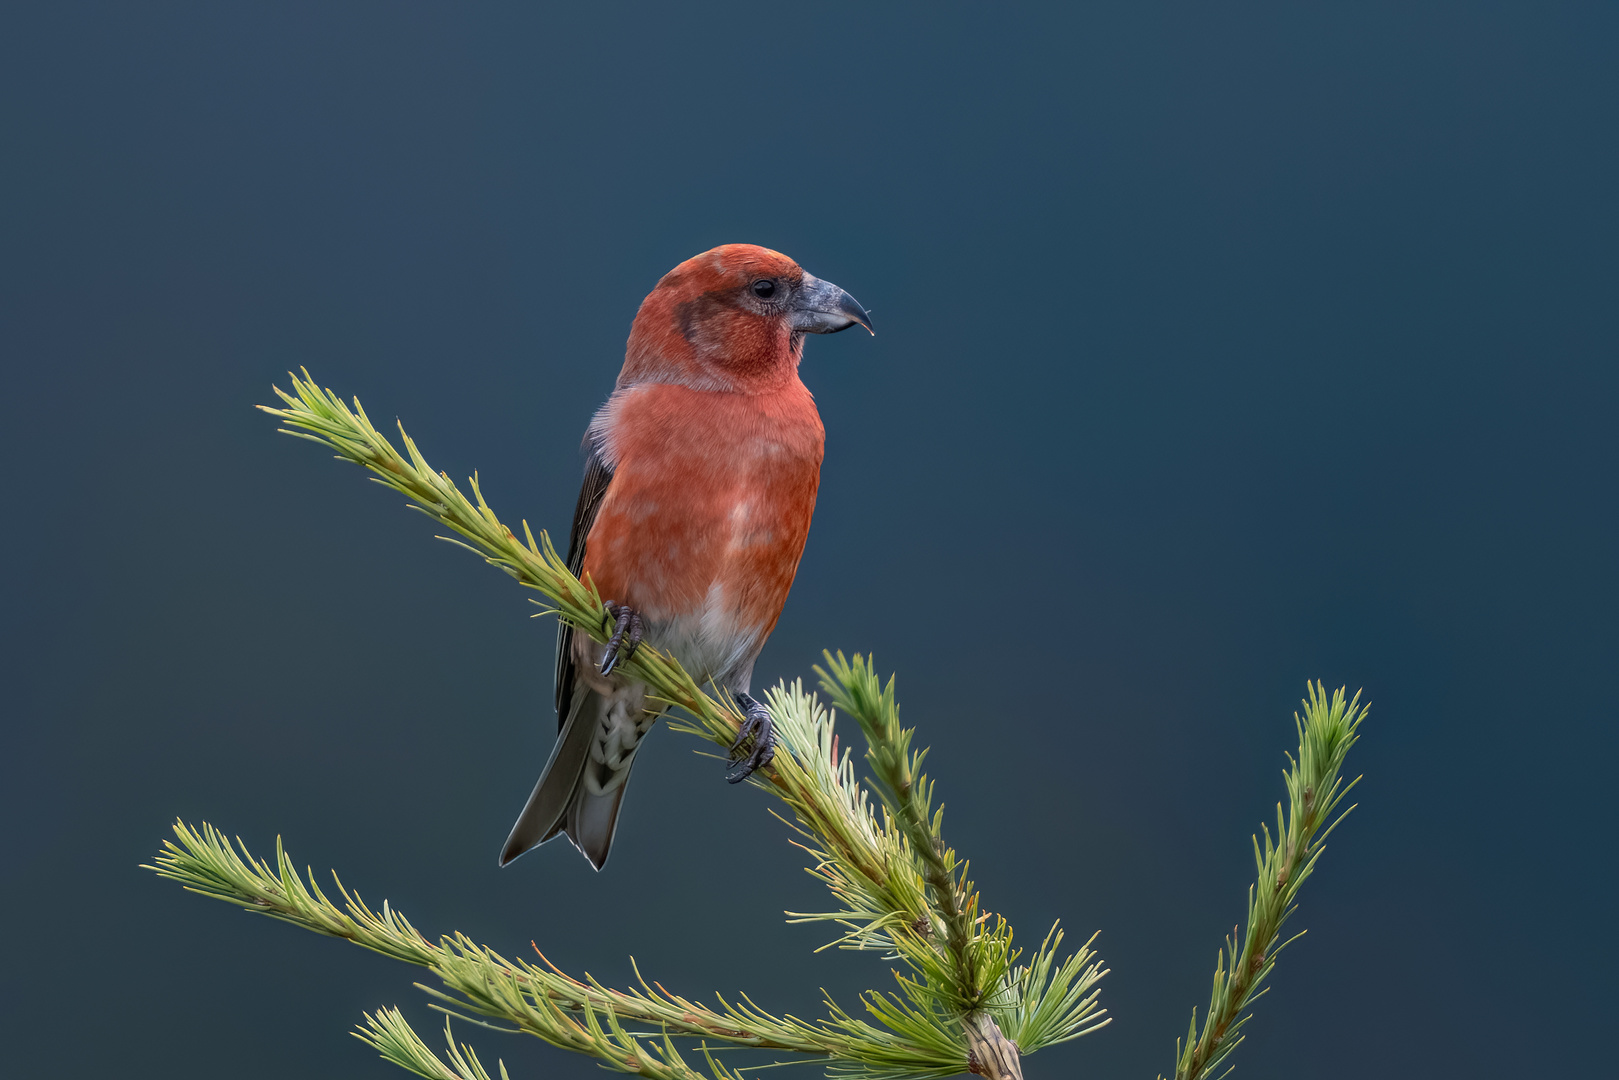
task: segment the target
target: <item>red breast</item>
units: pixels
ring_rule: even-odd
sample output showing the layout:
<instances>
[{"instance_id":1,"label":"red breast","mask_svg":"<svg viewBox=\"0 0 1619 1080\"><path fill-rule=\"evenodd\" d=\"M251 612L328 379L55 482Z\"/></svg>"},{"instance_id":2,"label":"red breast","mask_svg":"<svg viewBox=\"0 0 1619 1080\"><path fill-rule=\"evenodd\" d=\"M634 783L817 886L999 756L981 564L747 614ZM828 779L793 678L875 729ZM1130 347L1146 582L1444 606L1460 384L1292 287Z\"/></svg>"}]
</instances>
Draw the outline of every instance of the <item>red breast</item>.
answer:
<instances>
[{"instance_id":1,"label":"red breast","mask_svg":"<svg viewBox=\"0 0 1619 1080\"><path fill-rule=\"evenodd\" d=\"M703 610L717 584L723 591L723 605L739 629L770 632L786 600L811 524L825 436L810 393L795 376L783 388L767 394L745 394L697 390L669 383L645 384L616 393L606 410L605 446L615 466L614 477L589 536L584 566L603 596L625 602L656 622Z\"/></svg>"}]
</instances>

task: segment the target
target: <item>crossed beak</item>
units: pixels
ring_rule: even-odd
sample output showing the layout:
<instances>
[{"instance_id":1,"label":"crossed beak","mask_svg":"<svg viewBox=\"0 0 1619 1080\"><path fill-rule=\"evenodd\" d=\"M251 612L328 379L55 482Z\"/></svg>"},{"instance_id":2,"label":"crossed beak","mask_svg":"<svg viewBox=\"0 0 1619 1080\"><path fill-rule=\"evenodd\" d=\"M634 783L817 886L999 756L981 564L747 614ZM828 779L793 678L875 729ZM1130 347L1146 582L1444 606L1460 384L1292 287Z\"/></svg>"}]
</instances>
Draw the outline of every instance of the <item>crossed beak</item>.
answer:
<instances>
[{"instance_id":1,"label":"crossed beak","mask_svg":"<svg viewBox=\"0 0 1619 1080\"><path fill-rule=\"evenodd\" d=\"M858 323L874 335L869 314L850 294L833 284L805 273L792 305L791 324L794 331L819 334L836 333Z\"/></svg>"}]
</instances>

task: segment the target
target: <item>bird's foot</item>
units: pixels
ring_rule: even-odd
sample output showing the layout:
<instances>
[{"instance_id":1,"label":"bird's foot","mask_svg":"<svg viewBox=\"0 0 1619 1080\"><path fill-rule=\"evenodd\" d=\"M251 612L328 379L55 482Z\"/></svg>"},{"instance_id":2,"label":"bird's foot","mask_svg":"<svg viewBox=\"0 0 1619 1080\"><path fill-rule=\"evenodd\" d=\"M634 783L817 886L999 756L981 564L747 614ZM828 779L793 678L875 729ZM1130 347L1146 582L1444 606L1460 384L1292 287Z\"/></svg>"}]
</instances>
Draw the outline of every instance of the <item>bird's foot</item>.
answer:
<instances>
[{"instance_id":1,"label":"bird's foot","mask_svg":"<svg viewBox=\"0 0 1619 1080\"><path fill-rule=\"evenodd\" d=\"M733 698L744 713L744 721L731 748L731 759L726 775L727 782L734 784L743 781L755 771L768 765L774 757L776 741L772 716L765 706L745 693L736 693Z\"/></svg>"},{"instance_id":2,"label":"bird's foot","mask_svg":"<svg viewBox=\"0 0 1619 1080\"><path fill-rule=\"evenodd\" d=\"M612 633L606 645L600 666L600 673L605 676L610 674L621 660L628 660L633 657L643 639L644 629L642 617L627 605L607 601L604 605L605 612L613 627Z\"/></svg>"}]
</instances>

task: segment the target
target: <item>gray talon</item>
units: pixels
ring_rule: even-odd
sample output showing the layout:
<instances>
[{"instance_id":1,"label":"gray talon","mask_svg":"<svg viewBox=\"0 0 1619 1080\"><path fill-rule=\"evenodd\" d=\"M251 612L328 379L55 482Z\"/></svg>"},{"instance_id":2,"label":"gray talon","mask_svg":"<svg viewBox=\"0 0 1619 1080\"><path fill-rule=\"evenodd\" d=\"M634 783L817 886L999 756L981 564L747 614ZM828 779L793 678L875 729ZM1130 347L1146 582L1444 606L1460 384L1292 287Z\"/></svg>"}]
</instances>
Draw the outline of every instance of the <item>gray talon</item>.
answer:
<instances>
[{"instance_id":1,"label":"gray talon","mask_svg":"<svg viewBox=\"0 0 1619 1080\"><path fill-rule=\"evenodd\" d=\"M632 658L643 640L644 628L640 615L628 606L608 601L604 604L605 611L613 623L614 629L604 651L600 669L602 675L610 675L619 661Z\"/></svg>"},{"instance_id":2,"label":"gray talon","mask_svg":"<svg viewBox=\"0 0 1619 1080\"><path fill-rule=\"evenodd\" d=\"M757 770L766 766L773 760L776 744L773 719L767 708L746 693L734 694L736 702L743 710L745 719L731 748L731 759L726 775L727 782L734 784L741 782Z\"/></svg>"}]
</instances>

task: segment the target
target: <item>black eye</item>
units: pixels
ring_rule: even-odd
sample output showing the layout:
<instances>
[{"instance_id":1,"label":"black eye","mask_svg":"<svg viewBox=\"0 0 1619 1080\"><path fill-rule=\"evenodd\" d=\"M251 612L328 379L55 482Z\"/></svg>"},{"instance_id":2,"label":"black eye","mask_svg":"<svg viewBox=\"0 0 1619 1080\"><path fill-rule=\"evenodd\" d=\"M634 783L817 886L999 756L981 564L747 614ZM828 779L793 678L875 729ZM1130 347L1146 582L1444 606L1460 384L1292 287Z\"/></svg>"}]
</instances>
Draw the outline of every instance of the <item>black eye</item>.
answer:
<instances>
[{"instance_id":1,"label":"black eye","mask_svg":"<svg viewBox=\"0 0 1619 1080\"><path fill-rule=\"evenodd\" d=\"M763 279L753 283L751 287L752 292L757 296L761 298L769 298L775 293L777 286L776 281L769 279Z\"/></svg>"}]
</instances>

